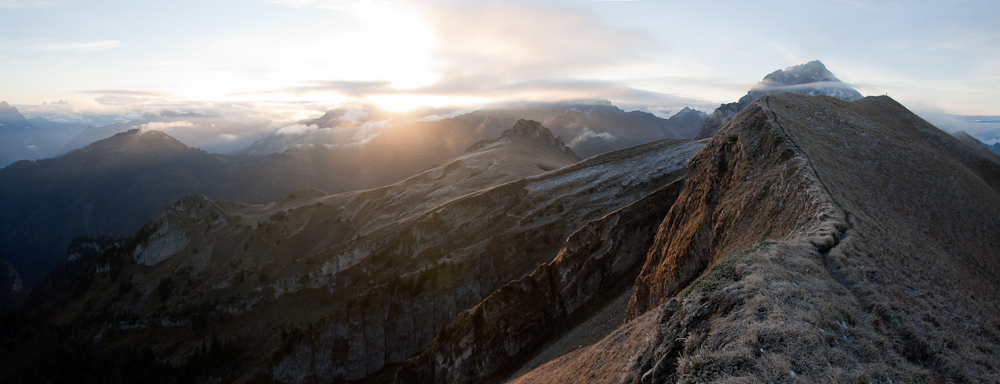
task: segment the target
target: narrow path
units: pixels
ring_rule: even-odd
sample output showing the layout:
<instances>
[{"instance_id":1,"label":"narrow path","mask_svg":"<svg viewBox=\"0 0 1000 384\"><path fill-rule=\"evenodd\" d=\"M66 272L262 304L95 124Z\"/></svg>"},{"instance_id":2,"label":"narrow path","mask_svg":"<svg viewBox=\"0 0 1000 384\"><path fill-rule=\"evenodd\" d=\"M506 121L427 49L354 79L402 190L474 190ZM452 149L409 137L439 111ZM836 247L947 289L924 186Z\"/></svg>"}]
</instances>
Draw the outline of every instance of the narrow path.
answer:
<instances>
[{"instance_id":1,"label":"narrow path","mask_svg":"<svg viewBox=\"0 0 1000 384\"><path fill-rule=\"evenodd\" d=\"M841 275L838 268L829 260L829 253L845 239L855 227L853 216L836 198L827 184L820 176L811 157L795 142L770 106L770 96L763 96L767 112L789 144L805 157L808 162L808 169L816 179L827 196L834 205L844 213L844 220L847 228L838 232L834 239L834 244L828 248L817 247L822 263L832 278L847 290L868 314L882 323L872 325L890 332L896 337L903 342L906 353L902 355L911 363L917 365L938 376L938 381L941 381L942 374L936 370L931 362L917 357L911 352L917 349L918 341L895 329L894 322L889 313L878 313L871 310L874 306L859 289Z\"/></svg>"}]
</instances>

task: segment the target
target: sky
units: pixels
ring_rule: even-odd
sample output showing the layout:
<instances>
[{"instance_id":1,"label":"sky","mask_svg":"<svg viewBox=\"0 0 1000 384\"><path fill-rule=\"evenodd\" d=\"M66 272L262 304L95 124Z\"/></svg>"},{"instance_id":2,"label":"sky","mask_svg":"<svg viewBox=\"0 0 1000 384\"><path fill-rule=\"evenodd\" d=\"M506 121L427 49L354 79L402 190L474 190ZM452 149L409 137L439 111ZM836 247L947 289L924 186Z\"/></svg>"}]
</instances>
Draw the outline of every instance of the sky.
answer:
<instances>
[{"instance_id":1,"label":"sky","mask_svg":"<svg viewBox=\"0 0 1000 384\"><path fill-rule=\"evenodd\" d=\"M232 118L290 121L313 117L337 105L362 100L396 111L422 106L462 106L517 100L607 99L626 109L643 109L666 116L685 106L709 112L721 103L736 101L769 72L818 59L832 72L867 96L887 94L911 109L943 114L1000 116L1000 1L919 0L911 1L698 1L648 0L626 1L557 0L511 1L267 0L130 1L102 0L0 0L0 99L19 107L26 115L134 114L159 109L213 113Z\"/></svg>"}]
</instances>

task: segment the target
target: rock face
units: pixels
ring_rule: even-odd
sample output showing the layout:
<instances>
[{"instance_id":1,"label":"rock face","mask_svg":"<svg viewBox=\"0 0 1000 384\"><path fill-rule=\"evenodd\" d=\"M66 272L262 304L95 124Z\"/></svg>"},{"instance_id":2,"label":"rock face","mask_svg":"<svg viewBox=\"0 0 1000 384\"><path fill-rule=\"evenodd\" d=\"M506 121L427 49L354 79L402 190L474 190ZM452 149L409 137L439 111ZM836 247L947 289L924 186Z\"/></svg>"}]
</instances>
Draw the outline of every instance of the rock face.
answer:
<instances>
[{"instance_id":1,"label":"rock face","mask_svg":"<svg viewBox=\"0 0 1000 384\"><path fill-rule=\"evenodd\" d=\"M431 214L401 228L398 237L385 240L371 239L376 245L359 258L360 253L335 248L319 257L325 259L334 254L340 264L334 281L338 287L366 283L349 277L361 271L369 271L364 278L376 281L392 281L394 276L401 275L401 282L370 290L346 311L316 326L319 331L309 343L300 343L274 365L272 375L277 380L294 382L313 375L329 379L341 377L352 380L375 374L387 364L401 362L429 346L438 332L462 310L473 306L489 294L551 260L563 246L565 239L587 222L611 212L682 176L678 167L701 146L691 141L664 141L601 155L561 169L472 194L433 210ZM359 260L349 268L344 267L349 260Z\"/></svg>"},{"instance_id":2,"label":"rock face","mask_svg":"<svg viewBox=\"0 0 1000 384\"><path fill-rule=\"evenodd\" d=\"M24 288L19 275L13 265L0 256L0 316L4 315L20 306L23 301L27 296L27 292Z\"/></svg>"},{"instance_id":3,"label":"rock face","mask_svg":"<svg viewBox=\"0 0 1000 384\"><path fill-rule=\"evenodd\" d=\"M560 137L555 137L552 132L539 123L534 121L521 119L516 122L513 128L502 133L500 138L494 139L486 139L478 142L469 147L466 151L467 153L481 149L510 137L519 136L537 140L571 156L573 158L579 159L579 157L573 152L571 148L567 147Z\"/></svg>"},{"instance_id":4,"label":"rock face","mask_svg":"<svg viewBox=\"0 0 1000 384\"><path fill-rule=\"evenodd\" d=\"M474 307L459 314L435 339L431 347L405 363L396 374L395 381L401 383L461 383L480 382L521 362L559 331L575 314L578 318L584 308L607 302L618 287L633 280L651 244L656 228L683 187L683 181L677 181L640 200L590 223L573 233L553 260L538 267L530 274L503 286Z\"/></svg>"},{"instance_id":5,"label":"rock face","mask_svg":"<svg viewBox=\"0 0 1000 384\"><path fill-rule=\"evenodd\" d=\"M856 100L862 98L861 94L835 77L821 62L817 60L773 72L759 82L744 96L734 103L723 104L707 117L695 139L702 139L711 137L724 125L746 107L762 95L784 92L790 92L809 95L824 95L846 100Z\"/></svg>"},{"instance_id":6,"label":"rock face","mask_svg":"<svg viewBox=\"0 0 1000 384\"><path fill-rule=\"evenodd\" d=\"M1000 310L998 245L993 239L1000 224L1000 166L917 117L888 97L870 97L851 102L822 96L814 97L786 93L764 96L736 115L690 163L687 186L664 219L638 280L629 310L633 321L598 343L567 355L520 378L518 382L577 382L582 375L598 382L780 381L991 382L1000 379L997 344L1000 339L1000 324L992 316Z\"/></svg>"}]
</instances>

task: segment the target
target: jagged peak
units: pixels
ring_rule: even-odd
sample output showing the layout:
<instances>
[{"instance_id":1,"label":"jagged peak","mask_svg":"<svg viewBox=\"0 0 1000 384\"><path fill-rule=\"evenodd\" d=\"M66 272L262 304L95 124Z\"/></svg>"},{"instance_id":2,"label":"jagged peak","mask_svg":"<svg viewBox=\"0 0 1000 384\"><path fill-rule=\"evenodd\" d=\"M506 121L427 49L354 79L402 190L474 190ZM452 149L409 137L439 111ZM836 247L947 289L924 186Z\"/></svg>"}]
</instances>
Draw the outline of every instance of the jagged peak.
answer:
<instances>
[{"instance_id":1,"label":"jagged peak","mask_svg":"<svg viewBox=\"0 0 1000 384\"><path fill-rule=\"evenodd\" d=\"M6 115L9 116L17 116L23 118L17 108L12 106L5 101L0 101L0 116Z\"/></svg>"},{"instance_id":2,"label":"jagged peak","mask_svg":"<svg viewBox=\"0 0 1000 384\"><path fill-rule=\"evenodd\" d=\"M671 117L676 117L680 116L682 117L688 115L707 115L705 112L687 107L684 107L683 109L679 111Z\"/></svg>"},{"instance_id":3,"label":"jagged peak","mask_svg":"<svg viewBox=\"0 0 1000 384\"><path fill-rule=\"evenodd\" d=\"M580 158L565 143L561 137L556 137L550 130L534 120L519 119L512 128L505 130L497 139L485 139L475 143L466 149L465 153L472 152L484 148L505 138L522 137L537 141L575 157Z\"/></svg>"},{"instance_id":4,"label":"jagged peak","mask_svg":"<svg viewBox=\"0 0 1000 384\"><path fill-rule=\"evenodd\" d=\"M537 140L563 152L577 156L573 152L564 142L561 137L557 137L547 128L535 121L531 120L519 119L512 128L505 131L501 134L501 138L516 136L520 136Z\"/></svg>"},{"instance_id":5,"label":"jagged peak","mask_svg":"<svg viewBox=\"0 0 1000 384\"><path fill-rule=\"evenodd\" d=\"M807 63L788 67L782 70L775 71L765 76L761 83L778 86L779 85L792 85L805 84L819 82L840 82L840 80L829 71L822 62L818 60L814 60Z\"/></svg>"},{"instance_id":6,"label":"jagged peak","mask_svg":"<svg viewBox=\"0 0 1000 384\"><path fill-rule=\"evenodd\" d=\"M501 135L501 137L509 137L515 135L548 141L554 140L555 138L551 131L536 121L531 120L519 119L512 128L504 131Z\"/></svg>"}]
</instances>

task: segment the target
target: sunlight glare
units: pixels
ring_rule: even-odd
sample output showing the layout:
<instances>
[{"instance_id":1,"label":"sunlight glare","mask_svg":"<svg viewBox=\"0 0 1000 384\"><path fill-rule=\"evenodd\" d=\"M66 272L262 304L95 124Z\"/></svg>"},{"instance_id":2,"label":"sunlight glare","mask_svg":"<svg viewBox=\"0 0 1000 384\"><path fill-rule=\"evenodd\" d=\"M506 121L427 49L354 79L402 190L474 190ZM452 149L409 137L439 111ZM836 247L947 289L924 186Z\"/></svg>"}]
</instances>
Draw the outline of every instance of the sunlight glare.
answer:
<instances>
[{"instance_id":1,"label":"sunlight glare","mask_svg":"<svg viewBox=\"0 0 1000 384\"><path fill-rule=\"evenodd\" d=\"M464 105L485 104L491 100L485 98L471 97L456 97L410 94L401 94L399 95L382 95L370 96L365 99L374 103L383 109L395 112L401 112L424 106L437 107Z\"/></svg>"}]
</instances>

